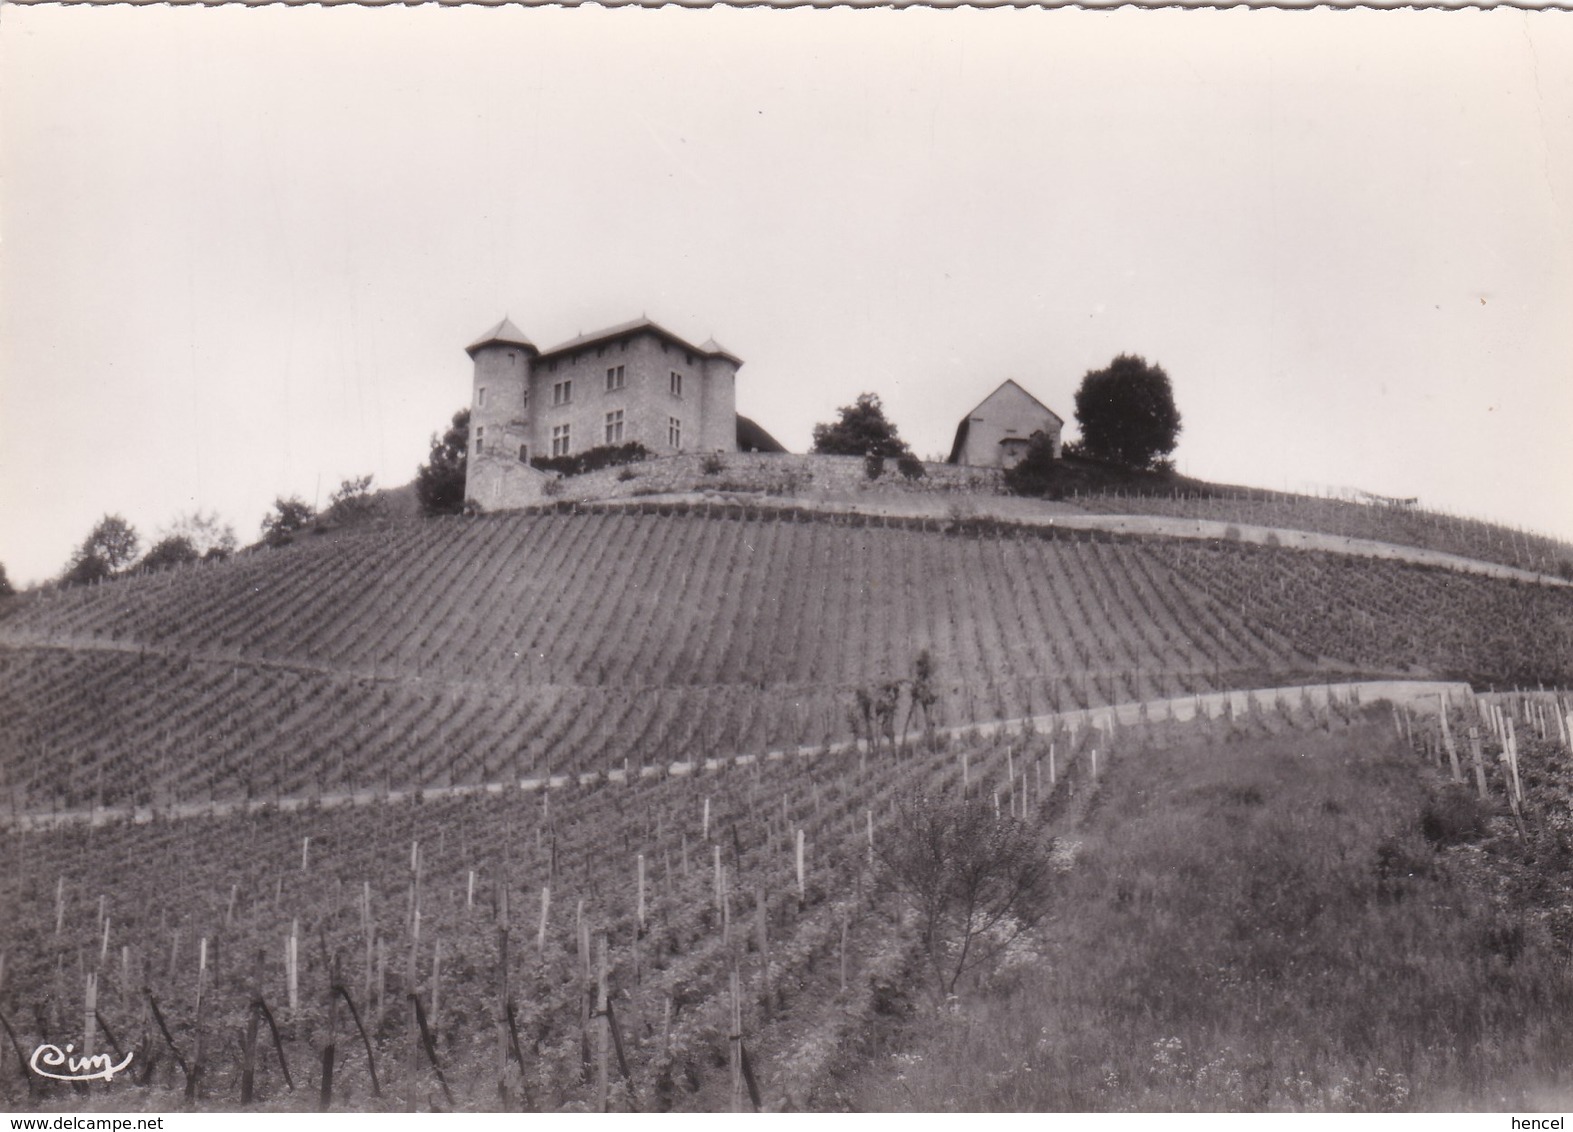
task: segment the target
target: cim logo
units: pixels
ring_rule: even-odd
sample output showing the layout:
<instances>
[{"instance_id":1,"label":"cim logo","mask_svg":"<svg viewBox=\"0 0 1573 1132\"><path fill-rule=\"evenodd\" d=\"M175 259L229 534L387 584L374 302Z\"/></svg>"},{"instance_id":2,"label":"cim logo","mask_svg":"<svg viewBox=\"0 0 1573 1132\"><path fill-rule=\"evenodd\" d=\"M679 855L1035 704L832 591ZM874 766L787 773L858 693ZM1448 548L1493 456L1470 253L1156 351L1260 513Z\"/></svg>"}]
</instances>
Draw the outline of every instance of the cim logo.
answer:
<instances>
[{"instance_id":1,"label":"cim logo","mask_svg":"<svg viewBox=\"0 0 1573 1132\"><path fill-rule=\"evenodd\" d=\"M45 1044L36 1048L29 1062L30 1069L39 1076L60 1081L89 1081L96 1080L111 1081L115 1074L122 1072L132 1061L133 1053L128 1053L118 1065L112 1063L109 1055L103 1053L82 1057L71 1056L75 1046L68 1043L63 1051L53 1044Z\"/></svg>"}]
</instances>

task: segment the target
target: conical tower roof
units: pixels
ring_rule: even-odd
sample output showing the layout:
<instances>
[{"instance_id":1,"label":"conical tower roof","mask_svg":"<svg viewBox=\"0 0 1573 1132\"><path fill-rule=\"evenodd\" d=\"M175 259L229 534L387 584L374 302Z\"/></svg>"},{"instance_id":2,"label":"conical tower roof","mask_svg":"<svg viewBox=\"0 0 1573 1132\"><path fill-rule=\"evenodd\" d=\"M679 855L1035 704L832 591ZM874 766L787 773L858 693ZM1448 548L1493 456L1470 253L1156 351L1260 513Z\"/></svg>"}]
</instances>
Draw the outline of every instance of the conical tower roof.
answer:
<instances>
[{"instance_id":1,"label":"conical tower roof","mask_svg":"<svg viewBox=\"0 0 1573 1132\"><path fill-rule=\"evenodd\" d=\"M472 356L480 349L489 345L514 345L526 348L539 353L538 348L505 316L501 321L482 335L475 341L466 347L466 352Z\"/></svg>"}]
</instances>

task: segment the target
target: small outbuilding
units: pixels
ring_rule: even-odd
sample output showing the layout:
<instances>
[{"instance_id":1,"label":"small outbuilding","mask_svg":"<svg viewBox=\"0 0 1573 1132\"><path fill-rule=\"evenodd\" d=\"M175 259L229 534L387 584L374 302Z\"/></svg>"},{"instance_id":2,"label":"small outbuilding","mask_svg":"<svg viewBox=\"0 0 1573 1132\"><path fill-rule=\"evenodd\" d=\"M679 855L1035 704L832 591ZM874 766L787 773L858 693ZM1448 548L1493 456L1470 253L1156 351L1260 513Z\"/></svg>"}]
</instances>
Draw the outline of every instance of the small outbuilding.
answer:
<instances>
[{"instance_id":1,"label":"small outbuilding","mask_svg":"<svg viewBox=\"0 0 1573 1132\"><path fill-rule=\"evenodd\" d=\"M1060 416L1030 394L1013 380L1007 379L959 422L948 463L968 466L1008 468L1013 466L1024 457L1033 439L1040 434L1049 439L1055 460L1061 457L1061 438L1064 422Z\"/></svg>"}]
</instances>

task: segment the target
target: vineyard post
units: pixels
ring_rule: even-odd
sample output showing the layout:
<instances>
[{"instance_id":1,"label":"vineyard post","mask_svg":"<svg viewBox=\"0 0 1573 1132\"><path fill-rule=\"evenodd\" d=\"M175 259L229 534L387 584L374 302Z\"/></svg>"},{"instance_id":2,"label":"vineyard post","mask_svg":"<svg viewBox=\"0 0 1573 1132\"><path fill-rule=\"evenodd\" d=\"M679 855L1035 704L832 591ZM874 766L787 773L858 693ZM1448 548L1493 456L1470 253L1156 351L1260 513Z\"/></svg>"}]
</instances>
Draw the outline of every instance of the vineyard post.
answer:
<instances>
[{"instance_id":1,"label":"vineyard post","mask_svg":"<svg viewBox=\"0 0 1573 1132\"><path fill-rule=\"evenodd\" d=\"M235 906L238 893L238 884L232 884L225 915L225 924L226 928L232 926Z\"/></svg>"},{"instance_id":2,"label":"vineyard post","mask_svg":"<svg viewBox=\"0 0 1573 1132\"><path fill-rule=\"evenodd\" d=\"M1452 782L1461 783L1463 778L1457 750L1448 720L1446 695L1440 696L1439 714L1443 741L1449 758Z\"/></svg>"},{"instance_id":3,"label":"vineyard post","mask_svg":"<svg viewBox=\"0 0 1573 1132\"><path fill-rule=\"evenodd\" d=\"M57 880L56 895L56 910L55 933L57 937L62 933L64 912L64 878L62 874Z\"/></svg>"},{"instance_id":4,"label":"vineyard post","mask_svg":"<svg viewBox=\"0 0 1573 1132\"><path fill-rule=\"evenodd\" d=\"M544 959L544 953L550 905L551 893L550 885L544 885L542 889L540 916L537 937L538 958Z\"/></svg>"},{"instance_id":5,"label":"vineyard post","mask_svg":"<svg viewBox=\"0 0 1573 1132\"><path fill-rule=\"evenodd\" d=\"M468 871L467 885L466 904L467 911L473 908L473 902L475 882L475 871L472 869Z\"/></svg>"},{"instance_id":6,"label":"vineyard post","mask_svg":"<svg viewBox=\"0 0 1573 1132\"><path fill-rule=\"evenodd\" d=\"M497 913L499 1002L498 1025L499 1063L498 1090L506 1108L507 1100L506 1074L511 1044L511 999L508 944L509 926L507 900L507 887L504 883L498 895ZM544 942L544 903L541 937Z\"/></svg>"},{"instance_id":7,"label":"vineyard post","mask_svg":"<svg viewBox=\"0 0 1573 1132\"><path fill-rule=\"evenodd\" d=\"M805 847L805 831L799 827L796 836L796 873L800 910L806 903Z\"/></svg>"},{"instance_id":8,"label":"vineyard post","mask_svg":"<svg viewBox=\"0 0 1573 1132\"><path fill-rule=\"evenodd\" d=\"M287 960L287 984L289 1008L292 1016L297 1015L299 1010L298 946L299 938L299 928L298 919L292 920L291 933L286 942Z\"/></svg>"},{"instance_id":9,"label":"vineyard post","mask_svg":"<svg viewBox=\"0 0 1573 1132\"><path fill-rule=\"evenodd\" d=\"M714 907L717 912L721 911L723 892L723 882L720 846L716 844L713 848L713 897Z\"/></svg>"},{"instance_id":10,"label":"vineyard post","mask_svg":"<svg viewBox=\"0 0 1573 1132\"><path fill-rule=\"evenodd\" d=\"M1049 781L1051 793L1055 788L1057 784L1056 755L1055 745L1051 740L1049 752Z\"/></svg>"},{"instance_id":11,"label":"vineyard post","mask_svg":"<svg viewBox=\"0 0 1573 1132\"><path fill-rule=\"evenodd\" d=\"M608 949L606 932L598 934L598 964L596 994L597 1040L597 1110L603 1113L609 1112L608 1048L610 1036L610 1021L608 1013Z\"/></svg>"},{"instance_id":12,"label":"vineyard post","mask_svg":"<svg viewBox=\"0 0 1573 1132\"><path fill-rule=\"evenodd\" d=\"M773 998L768 931L768 911L764 886L756 886L756 927L761 958L761 976L765 1014L768 1018L772 1012Z\"/></svg>"},{"instance_id":13,"label":"vineyard post","mask_svg":"<svg viewBox=\"0 0 1573 1132\"><path fill-rule=\"evenodd\" d=\"M83 1055L85 1059L91 1059L95 1053L96 1035L95 1027L97 1012L97 972L89 972L86 977L85 996L85 1009Z\"/></svg>"},{"instance_id":14,"label":"vineyard post","mask_svg":"<svg viewBox=\"0 0 1573 1132\"><path fill-rule=\"evenodd\" d=\"M434 939L433 946L431 985L431 1012L430 1029L436 1034L439 1030L439 993L441 958L441 937Z\"/></svg>"},{"instance_id":15,"label":"vineyard post","mask_svg":"<svg viewBox=\"0 0 1573 1132\"><path fill-rule=\"evenodd\" d=\"M107 954L109 941L111 920L106 915L102 922L102 933L98 965L101 969L107 960Z\"/></svg>"},{"instance_id":16,"label":"vineyard post","mask_svg":"<svg viewBox=\"0 0 1573 1132\"><path fill-rule=\"evenodd\" d=\"M872 809L866 809L866 825L868 860L869 867L873 868L875 851L873 817Z\"/></svg>"},{"instance_id":17,"label":"vineyard post","mask_svg":"<svg viewBox=\"0 0 1573 1132\"><path fill-rule=\"evenodd\" d=\"M197 1084L204 1071L206 1048L204 1028L204 1010L206 1003L205 987L207 976L207 937L201 937L199 944L199 966L194 1014L195 1022L195 1051L192 1070L187 1079L187 1099L194 1099Z\"/></svg>"},{"instance_id":18,"label":"vineyard post","mask_svg":"<svg viewBox=\"0 0 1573 1132\"><path fill-rule=\"evenodd\" d=\"M731 1087L732 1111L742 1111L743 1078L741 1060L741 995L739 974L735 961L730 971L731 1019L729 1038L731 1069Z\"/></svg>"},{"instance_id":19,"label":"vineyard post","mask_svg":"<svg viewBox=\"0 0 1573 1132\"><path fill-rule=\"evenodd\" d=\"M849 929L849 911L843 906L841 921L839 956L839 977L840 991L844 993L847 988L847 953Z\"/></svg>"},{"instance_id":20,"label":"vineyard post","mask_svg":"<svg viewBox=\"0 0 1573 1132\"><path fill-rule=\"evenodd\" d=\"M302 840L301 861L301 871L304 873L309 871L309 848L311 839L310 836L303 836Z\"/></svg>"},{"instance_id":21,"label":"vineyard post","mask_svg":"<svg viewBox=\"0 0 1573 1132\"><path fill-rule=\"evenodd\" d=\"M706 796L703 801L702 824L702 840L709 841L710 815L710 797Z\"/></svg>"},{"instance_id":22,"label":"vineyard post","mask_svg":"<svg viewBox=\"0 0 1573 1132\"><path fill-rule=\"evenodd\" d=\"M326 1111L331 1107L333 1091L333 1078L336 1056L336 1032L338 1001L338 994L342 986L339 953L334 953L329 970L328 1005L326 1042L323 1052L323 1061L320 1100L322 1110Z\"/></svg>"},{"instance_id":23,"label":"vineyard post","mask_svg":"<svg viewBox=\"0 0 1573 1132\"><path fill-rule=\"evenodd\" d=\"M1480 798L1484 800L1488 798L1489 794L1485 771L1481 739L1478 727L1472 725L1469 729L1469 739L1478 793Z\"/></svg>"},{"instance_id":24,"label":"vineyard post","mask_svg":"<svg viewBox=\"0 0 1573 1132\"><path fill-rule=\"evenodd\" d=\"M255 1075L255 1054L260 1018L258 1003L261 997L262 967L265 953L259 948L254 964L247 1024L242 1052L241 1105L249 1105L253 1099Z\"/></svg>"}]
</instances>

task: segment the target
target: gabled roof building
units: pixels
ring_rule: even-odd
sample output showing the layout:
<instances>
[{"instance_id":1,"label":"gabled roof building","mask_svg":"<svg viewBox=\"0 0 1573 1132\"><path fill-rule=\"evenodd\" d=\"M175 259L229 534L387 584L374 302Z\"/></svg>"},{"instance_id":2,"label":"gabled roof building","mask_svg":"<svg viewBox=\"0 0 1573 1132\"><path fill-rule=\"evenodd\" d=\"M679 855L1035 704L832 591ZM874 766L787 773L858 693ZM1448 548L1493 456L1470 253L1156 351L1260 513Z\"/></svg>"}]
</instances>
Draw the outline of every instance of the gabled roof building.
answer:
<instances>
[{"instance_id":1,"label":"gabled roof building","mask_svg":"<svg viewBox=\"0 0 1573 1132\"><path fill-rule=\"evenodd\" d=\"M1021 460L1034 437L1041 434L1049 440L1055 460L1061 457L1061 438L1064 422L1060 416L1030 394L1013 380L1006 380L973 409L959 423L948 462L967 466L1008 468Z\"/></svg>"}]
</instances>

